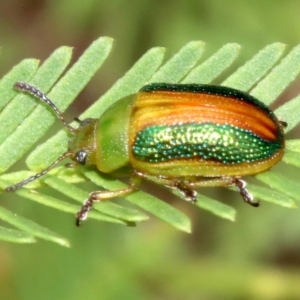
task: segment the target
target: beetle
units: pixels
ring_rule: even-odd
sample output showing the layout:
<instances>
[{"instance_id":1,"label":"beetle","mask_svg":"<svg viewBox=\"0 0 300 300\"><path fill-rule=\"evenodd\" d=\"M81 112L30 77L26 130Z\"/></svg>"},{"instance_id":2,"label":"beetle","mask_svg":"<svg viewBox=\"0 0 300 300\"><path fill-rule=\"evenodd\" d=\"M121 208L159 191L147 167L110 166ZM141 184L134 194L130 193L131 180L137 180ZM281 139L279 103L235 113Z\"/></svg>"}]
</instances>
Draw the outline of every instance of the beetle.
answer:
<instances>
[{"instance_id":1,"label":"beetle","mask_svg":"<svg viewBox=\"0 0 300 300\"><path fill-rule=\"evenodd\" d=\"M68 150L51 165L41 172L7 188L6 191L14 191L48 172L62 160L69 158L74 161L68 166L83 165L94 165L102 173L113 174L127 166L129 182L127 188L111 191L96 191L91 193L76 215L76 225L78 226L87 218L88 212L96 202L127 195L139 189L142 178L179 191L185 199L193 202L197 201L197 187L235 186L246 203L255 207L259 205L246 188L246 182L240 178L244 176L257 174L269 169L281 160L285 150L284 127L288 124L279 120L267 106L249 94L229 87L211 85L155 83L145 85L134 95L128 96L120 100L107 109L99 119L76 120L80 123L77 129L69 125L59 110L47 96L30 84L17 82L14 88L27 92L49 105L72 135L69 141Z\"/></svg>"}]
</instances>

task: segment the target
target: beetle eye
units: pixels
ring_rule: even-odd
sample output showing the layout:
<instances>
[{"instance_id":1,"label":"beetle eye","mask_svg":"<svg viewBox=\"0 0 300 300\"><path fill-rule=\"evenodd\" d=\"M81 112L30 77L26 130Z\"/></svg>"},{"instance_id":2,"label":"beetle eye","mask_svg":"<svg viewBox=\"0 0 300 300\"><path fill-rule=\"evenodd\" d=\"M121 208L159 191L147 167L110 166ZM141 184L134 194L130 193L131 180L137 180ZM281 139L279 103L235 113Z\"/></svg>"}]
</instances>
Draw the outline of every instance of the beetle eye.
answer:
<instances>
[{"instance_id":1,"label":"beetle eye","mask_svg":"<svg viewBox=\"0 0 300 300\"><path fill-rule=\"evenodd\" d=\"M85 150L81 150L77 152L75 158L76 162L81 163L79 164L85 165L87 157L87 151Z\"/></svg>"}]
</instances>

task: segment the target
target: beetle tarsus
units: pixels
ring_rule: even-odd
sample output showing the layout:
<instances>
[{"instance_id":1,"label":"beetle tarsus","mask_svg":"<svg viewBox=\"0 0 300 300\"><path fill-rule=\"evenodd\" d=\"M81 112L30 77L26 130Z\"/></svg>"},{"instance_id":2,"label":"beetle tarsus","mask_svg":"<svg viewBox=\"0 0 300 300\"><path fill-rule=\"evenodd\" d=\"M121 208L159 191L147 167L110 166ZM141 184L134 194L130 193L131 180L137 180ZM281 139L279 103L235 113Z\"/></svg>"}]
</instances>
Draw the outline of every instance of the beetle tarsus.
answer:
<instances>
[{"instance_id":1,"label":"beetle tarsus","mask_svg":"<svg viewBox=\"0 0 300 300\"><path fill-rule=\"evenodd\" d=\"M179 182L176 186L177 190L182 194L186 201L193 202L191 203L196 203L197 201L197 193L196 191L189 188L182 186Z\"/></svg>"},{"instance_id":2,"label":"beetle tarsus","mask_svg":"<svg viewBox=\"0 0 300 300\"><path fill-rule=\"evenodd\" d=\"M279 121L279 122L283 128L287 128L288 124L287 122L280 120Z\"/></svg>"},{"instance_id":3,"label":"beetle tarsus","mask_svg":"<svg viewBox=\"0 0 300 300\"><path fill-rule=\"evenodd\" d=\"M254 197L250 194L246 188L246 182L242 180L239 178L235 178L234 183L236 186L242 197L244 201L254 207L258 207L259 206L259 202L254 200Z\"/></svg>"},{"instance_id":4,"label":"beetle tarsus","mask_svg":"<svg viewBox=\"0 0 300 300\"><path fill-rule=\"evenodd\" d=\"M81 219L82 218L77 216L79 215L77 215L75 223L76 226L79 227L82 225Z\"/></svg>"},{"instance_id":5,"label":"beetle tarsus","mask_svg":"<svg viewBox=\"0 0 300 300\"><path fill-rule=\"evenodd\" d=\"M86 218L87 220L88 213L91 209L93 205L94 200L93 196L90 195L90 197L84 201L84 203L79 211L77 212L76 217L76 223L75 221L76 226L80 227L82 224L82 220L83 222Z\"/></svg>"}]
</instances>

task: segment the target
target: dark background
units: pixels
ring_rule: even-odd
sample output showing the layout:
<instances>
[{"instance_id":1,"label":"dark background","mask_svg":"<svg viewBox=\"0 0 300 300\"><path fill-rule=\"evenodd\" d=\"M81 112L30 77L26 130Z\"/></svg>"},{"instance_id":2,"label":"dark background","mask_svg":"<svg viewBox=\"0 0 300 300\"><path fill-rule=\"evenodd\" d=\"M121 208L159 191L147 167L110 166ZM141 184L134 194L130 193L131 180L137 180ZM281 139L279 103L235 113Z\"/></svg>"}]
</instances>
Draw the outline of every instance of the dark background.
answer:
<instances>
[{"instance_id":1,"label":"dark background","mask_svg":"<svg viewBox=\"0 0 300 300\"><path fill-rule=\"evenodd\" d=\"M69 250L42 240L33 245L20 245L0 243L0 299L147 299L273 299L300 299L300 210L288 210L265 202L257 211L239 201L233 203L238 212L236 223L226 221L176 199L172 204L187 213L192 220L194 232L190 235L182 233L154 218L133 228L90 221L81 229L74 228L72 216L24 201L15 203L23 208L22 214L70 238L72 246ZM267 44L278 41L294 46L300 42L299 1L262 1L206 0L164 1L142 0L138 1L60 0L43 1L37 0L25 1L11 0L0 2L0 35L2 48L0 70L1 76L22 59L32 57L44 60L53 50L62 45L74 46L74 61L92 41L101 36L110 36L115 39L114 50L102 68L74 104L71 116L79 114L113 84L145 51L154 46L167 46L169 56L177 51L190 40L204 40L207 44L207 55L212 53L224 44L230 42L237 42L243 46L239 61L244 62ZM299 94L299 79L281 99L287 101L291 94Z\"/></svg>"}]
</instances>

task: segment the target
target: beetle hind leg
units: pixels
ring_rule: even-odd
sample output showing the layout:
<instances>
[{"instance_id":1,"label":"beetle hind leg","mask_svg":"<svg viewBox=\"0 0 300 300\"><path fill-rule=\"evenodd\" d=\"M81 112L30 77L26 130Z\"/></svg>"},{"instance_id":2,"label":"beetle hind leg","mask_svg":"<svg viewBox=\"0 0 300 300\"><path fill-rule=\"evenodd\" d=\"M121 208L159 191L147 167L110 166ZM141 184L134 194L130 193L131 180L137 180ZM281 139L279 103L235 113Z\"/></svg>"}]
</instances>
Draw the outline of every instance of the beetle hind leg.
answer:
<instances>
[{"instance_id":1,"label":"beetle hind leg","mask_svg":"<svg viewBox=\"0 0 300 300\"><path fill-rule=\"evenodd\" d=\"M246 182L243 180L239 178L234 178L233 184L235 185L238 190L244 201L254 207L258 207L259 206L259 202L255 200L253 196L248 191L246 188Z\"/></svg>"}]
</instances>

